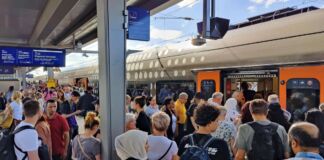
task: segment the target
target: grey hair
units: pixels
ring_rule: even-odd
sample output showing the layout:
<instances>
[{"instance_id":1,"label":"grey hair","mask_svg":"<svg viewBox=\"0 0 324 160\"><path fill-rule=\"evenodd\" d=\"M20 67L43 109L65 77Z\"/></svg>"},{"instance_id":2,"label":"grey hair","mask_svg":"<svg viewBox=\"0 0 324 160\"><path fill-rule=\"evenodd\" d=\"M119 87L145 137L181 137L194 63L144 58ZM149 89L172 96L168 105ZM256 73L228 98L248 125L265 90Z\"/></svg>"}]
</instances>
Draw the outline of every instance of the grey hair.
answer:
<instances>
[{"instance_id":1,"label":"grey hair","mask_svg":"<svg viewBox=\"0 0 324 160\"><path fill-rule=\"evenodd\" d=\"M126 126L129 122L134 120L135 121L136 121L136 117L135 114L130 113L126 113L125 120L125 122Z\"/></svg>"},{"instance_id":2,"label":"grey hair","mask_svg":"<svg viewBox=\"0 0 324 160\"><path fill-rule=\"evenodd\" d=\"M319 110L322 112L324 112L324 103L321 103L319 106Z\"/></svg>"},{"instance_id":3,"label":"grey hair","mask_svg":"<svg viewBox=\"0 0 324 160\"><path fill-rule=\"evenodd\" d=\"M182 92L179 94L179 98L188 98L188 94L184 92Z\"/></svg>"},{"instance_id":4,"label":"grey hair","mask_svg":"<svg viewBox=\"0 0 324 160\"><path fill-rule=\"evenodd\" d=\"M278 95L274 94L272 94L268 96L268 101L270 104L275 103L279 103L279 99Z\"/></svg>"},{"instance_id":5,"label":"grey hair","mask_svg":"<svg viewBox=\"0 0 324 160\"><path fill-rule=\"evenodd\" d=\"M212 98L223 98L223 93L220 92L216 92L212 94Z\"/></svg>"}]
</instances>

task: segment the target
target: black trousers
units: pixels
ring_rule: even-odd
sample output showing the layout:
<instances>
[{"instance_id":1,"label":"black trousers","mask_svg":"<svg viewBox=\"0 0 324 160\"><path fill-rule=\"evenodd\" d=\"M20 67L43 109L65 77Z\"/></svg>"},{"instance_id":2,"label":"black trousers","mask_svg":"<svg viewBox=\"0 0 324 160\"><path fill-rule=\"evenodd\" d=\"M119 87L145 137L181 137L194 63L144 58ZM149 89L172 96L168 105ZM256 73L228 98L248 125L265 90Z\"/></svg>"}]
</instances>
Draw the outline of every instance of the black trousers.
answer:
<instances>
[{"instance_id":1,"label":"black trousers","mask_svg":"<svg viewBox=\"0 0 324 160\"><path fill-rule=\"evenodd\" d=\"M185 124L179 124L178 122L178 134L176 138L175 139L176 143L179 145L181 141L181 139L185 136L184 125Z\"/></svg>"},{"instance_id":2,"label":"black trousers","mask_svg":"<svg viewBox=\"0 0 324 160\"><path fill-rule=\"evenodd\" d=\"M65 160L62 155L52 155L52 160Z\"/></svg>"}]
</instances>

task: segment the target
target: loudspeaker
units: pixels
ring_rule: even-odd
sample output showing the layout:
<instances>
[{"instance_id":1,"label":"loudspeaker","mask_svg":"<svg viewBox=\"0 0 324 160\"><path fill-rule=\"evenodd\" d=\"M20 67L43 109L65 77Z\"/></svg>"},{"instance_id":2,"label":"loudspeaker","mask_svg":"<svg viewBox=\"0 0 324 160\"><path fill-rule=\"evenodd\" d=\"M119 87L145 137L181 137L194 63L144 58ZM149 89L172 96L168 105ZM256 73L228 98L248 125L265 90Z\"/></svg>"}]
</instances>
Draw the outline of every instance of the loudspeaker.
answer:
<instances>
[{"instance_id":1,"label":"loudspeaker","mask_svg":"<svg viewBox=\"0 0 324 160\"><path fill-rule=\"evenodd\" d=\"M217 17L214 17L210 19L210 25L211 35L209 37L205 37L203 38L218 39L223 38L223 37L226 33L228 31L229 27L230 20L228 19L221 18ZM203 35L203 22L199 22L198 24L197 22L198 33L201 35Z\"/></svg>"}]
</instances>

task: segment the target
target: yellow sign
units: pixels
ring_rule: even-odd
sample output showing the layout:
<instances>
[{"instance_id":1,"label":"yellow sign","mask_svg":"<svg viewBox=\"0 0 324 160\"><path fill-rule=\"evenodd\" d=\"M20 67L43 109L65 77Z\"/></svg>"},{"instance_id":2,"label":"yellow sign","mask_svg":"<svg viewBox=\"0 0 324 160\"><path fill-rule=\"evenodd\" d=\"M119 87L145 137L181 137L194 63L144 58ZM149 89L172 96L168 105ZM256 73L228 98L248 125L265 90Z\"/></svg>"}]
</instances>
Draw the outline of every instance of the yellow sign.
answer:
<instances>
[{"instance_id":1,"label":"yellow sign","mask_svg":"<svg viewBox=\"0 0 324 160\"><path fill-rule=\"evenodd\" d=\"M47 84L48 89L49 88L54 87L55 89L56 85L56 80L54 79L48 79Z\"/></svg>"}]
</instances>

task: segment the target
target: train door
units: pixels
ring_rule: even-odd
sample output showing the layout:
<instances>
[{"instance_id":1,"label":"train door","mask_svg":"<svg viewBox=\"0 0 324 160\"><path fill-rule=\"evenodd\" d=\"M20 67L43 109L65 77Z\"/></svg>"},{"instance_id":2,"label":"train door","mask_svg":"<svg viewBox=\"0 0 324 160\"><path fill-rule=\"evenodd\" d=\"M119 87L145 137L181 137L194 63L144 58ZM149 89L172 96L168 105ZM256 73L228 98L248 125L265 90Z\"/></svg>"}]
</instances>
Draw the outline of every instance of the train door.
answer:
<instances>
[{"instance_id":1,"label":"train door","mask_svg":"<svg viewBox=\"0 0 324 160\"><path fill-rule=\"evenodd\" d=\"M242 90L241 86L243 82L247 84L249 90L253 90L255 94L250 96L248 100L252 100L254 98L262 98L266 99L268 95L273 93L278 94L278 88L279 90L278 81L278 71L276 70L259 70L257 71L231 71L225 72L225 70L223 75L224 89L224 93L225 99L231 98L232 95L234 91L238 91Z\"/></svg>"},{"instance_id":2,"label":"train door","mask_svg":"<svg viewBox=\"0 0 324 160\"><path fill-rule=\"evenodd\" d=\"M197 73L197 92L201 92L204 96L205 98L206 99L210 98L214 92L218 91L219 93L220 89L220 83L221 85L220 76L220 71L216 70L217 71L201 71Z\"/></svg>"},{"instance_id":3,"label":"train door","mask_svg":"<svg viewBox=\"0 0 324 160\"><path fill-rule=\"evenodd\" d=\"M319 107L320 102L324 102L324 66L301 66L299 67L284 67L280 68L280 102L282 106L287 108L287 110L291 112L294 116L295 120L304 118L304 113L311 108Z\"/></svg>"}]
</instances>

